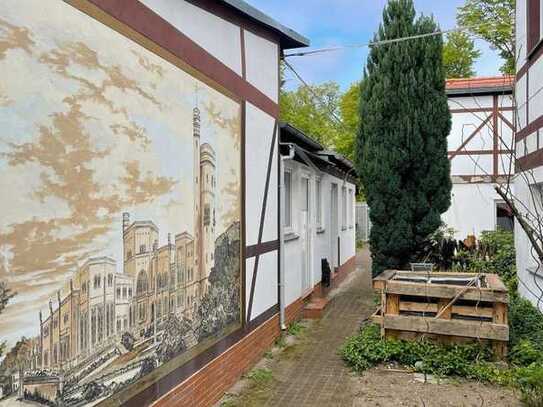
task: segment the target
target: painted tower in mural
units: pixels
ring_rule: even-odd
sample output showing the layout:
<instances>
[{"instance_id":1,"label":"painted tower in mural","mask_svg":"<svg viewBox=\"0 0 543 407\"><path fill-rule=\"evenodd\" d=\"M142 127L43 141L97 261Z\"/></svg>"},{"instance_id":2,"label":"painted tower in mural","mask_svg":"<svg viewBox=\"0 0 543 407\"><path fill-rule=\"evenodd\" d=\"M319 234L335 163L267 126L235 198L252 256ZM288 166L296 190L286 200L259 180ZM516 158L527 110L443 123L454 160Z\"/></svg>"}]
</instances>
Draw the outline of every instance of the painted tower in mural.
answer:
<instances>
[{"instance_id":1,"label":"painted tower in mural","mask_svg":"<svg viewBox=\"0 0 543 407\"><path fill-rule=\"evenodd\" d=\"M198 297L201 298L207 293L209 284L208 279L214 264L215 226L216 228L215 211L216 166L215 150L207 143L201 144L200 139L200 110L196 107L193 112L194 160L194 172L195 176L194 193L195 200L194 205L194 217L195 239L197 250L194 261L198 275L199 290Z\"/></svg>"},{"instance_id":2,"label":"painted tower in mural","mask_svg":"<svg viewBox=\"0 0 543 407\"><path fill-rule=\"evenodd\" d=\"M200 189L200 206L202 211L202 215L200 219L200 228L201 242L200 247L201 251L200 272L200 291L202 296L207 293L209 286L208 278L214 266L214 255L215 233L216 220L215 219L215 193L216 179L215 152L209 144L205 143L200 146L200 174L201 178Z\"/></svg>"},{"instance_id":3,"label":"painted tower in mural","mask_svg":"<svg viewBox=\"0 0 543 407\"><path fill-rule=\"evenodd\" d=\"M200 272L201 252L200 248L201 236L201 229L200 225L201 213L200 190L201 176L200 171L201 167L200 162L200 151L201 139L200 135L201 123L201 117L199 107L195 107L193 111L193 189L194 202L193 203L194 235L195 249L193 255L193 262L195 275L191 275L191 283L195 281L194 292L195 299L197 302L201 298L201 294L199 285L200 279ZM192 309L195 305L194 300L191 304Z\"/></svg>"}]
</instances>

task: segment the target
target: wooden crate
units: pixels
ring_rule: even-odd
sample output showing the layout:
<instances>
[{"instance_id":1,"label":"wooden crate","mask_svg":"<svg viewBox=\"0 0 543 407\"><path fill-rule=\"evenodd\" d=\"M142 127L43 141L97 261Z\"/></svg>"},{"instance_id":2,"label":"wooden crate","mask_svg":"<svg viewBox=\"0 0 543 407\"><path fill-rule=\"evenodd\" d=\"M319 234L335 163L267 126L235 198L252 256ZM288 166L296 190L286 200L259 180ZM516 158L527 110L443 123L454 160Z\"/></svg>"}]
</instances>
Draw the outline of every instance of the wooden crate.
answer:
<instances>
[{"instance_id":1,"label":"wooden crate","mask_svg":"<svg viewBox=\"0 0 543 407\"><path fill-rule=\"evenodd\" d=\"M423 337L446 343L475 341L490 342L498 359L506 355L509 332L507 317L508 294L505 286L496 274L476 273L413 272L409 271L388 270L373 279L373 287L381 296L381 306L372 317L373 321L380 324L382 336L412 340Z\"/></svg>"}]
</instances>

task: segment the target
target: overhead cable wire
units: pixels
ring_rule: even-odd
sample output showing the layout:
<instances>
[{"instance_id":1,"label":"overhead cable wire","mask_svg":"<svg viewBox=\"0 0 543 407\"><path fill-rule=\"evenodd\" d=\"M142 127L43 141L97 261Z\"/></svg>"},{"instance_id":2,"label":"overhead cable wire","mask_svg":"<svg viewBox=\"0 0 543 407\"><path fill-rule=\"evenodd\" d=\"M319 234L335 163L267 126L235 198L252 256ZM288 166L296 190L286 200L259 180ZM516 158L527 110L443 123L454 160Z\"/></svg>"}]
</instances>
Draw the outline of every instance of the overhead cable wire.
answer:
<instances>
[{"instance_id":1,"label":"overhead cable wire","mask_svg":"<svg viewBox=\"0 0 543 407\"><path fill-rule=\"evenodd\" d=\"M456 27L451 29L435 31L430 33L419 34L410 36L391 39L381 40L364 43L342 45L315 49L313 50L297 52L285 54L284 57L297 57L306 56L330 52L340 51L346 49L352 49L369 47L373 47L408 41L418 39L430 37L461 31L467 31L468 27Z\"/></svg>"}]
</instances>

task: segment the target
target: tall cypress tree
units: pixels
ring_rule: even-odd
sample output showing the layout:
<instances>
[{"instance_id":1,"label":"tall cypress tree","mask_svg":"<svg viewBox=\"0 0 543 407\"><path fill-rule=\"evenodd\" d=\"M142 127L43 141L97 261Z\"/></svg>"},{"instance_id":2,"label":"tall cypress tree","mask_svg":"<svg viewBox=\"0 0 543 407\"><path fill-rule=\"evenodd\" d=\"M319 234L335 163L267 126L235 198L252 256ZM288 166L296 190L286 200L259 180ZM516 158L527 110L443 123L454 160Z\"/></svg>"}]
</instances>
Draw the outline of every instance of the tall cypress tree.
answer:
<instances>
[{"instance_id":1,"label":"tall cypress tree","mask_svg":"<svg viewBox=\"0 0 543 407\"><path fill-rule=\"evenodd\" d=\"M452 124L445 91L445 76L442 57L443 43L441 36L437 35L371 47L367 62L361 94L360 109L361 123L357 141L357 167L363 183L370 210L372 225L370 240L373 262L373 273L377 274L387 268L401 268L415 260L429 237L441 225L441 215L450 205L451 182L449 161L447 155L447 138ZM374 37L374 42L413 36L437 31L438 27L432 18L421 16L417 18L412 0L390 0L383 12L383 21Z\"/></svg>"}]
</instances>

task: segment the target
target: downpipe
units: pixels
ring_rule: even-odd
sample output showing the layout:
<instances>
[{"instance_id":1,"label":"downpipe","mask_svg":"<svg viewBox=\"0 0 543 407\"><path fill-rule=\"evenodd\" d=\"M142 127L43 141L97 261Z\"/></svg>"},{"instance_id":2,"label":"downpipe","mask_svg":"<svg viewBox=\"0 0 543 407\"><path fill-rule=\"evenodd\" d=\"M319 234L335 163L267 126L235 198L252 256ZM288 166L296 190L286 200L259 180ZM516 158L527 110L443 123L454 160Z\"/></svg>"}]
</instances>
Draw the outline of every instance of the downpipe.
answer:
<instances>
[{"instance_id":1,"label":"downpipe","mask_svg":"<svg viewBox=\"0 0 543 407\"><path fill-rule=\"evenodd\" d=\"M289 143L285 144L281 142L280 145L286 145L289 149L288 155L280 155L279 166L280 166L279 177L279 196L280 200L279 227L279 248L280 246L279 279L278 283L279 291L279 305L280 329L284 331L288 328L286 327L285 314L285 263L284 240L284 229L285 207L284 175L284 161L294 159L295 150L293 145Z\"/></svg>"}]
</instances>

